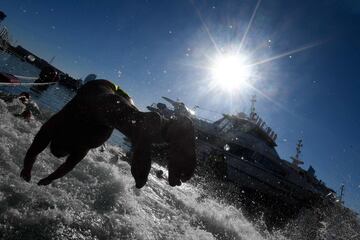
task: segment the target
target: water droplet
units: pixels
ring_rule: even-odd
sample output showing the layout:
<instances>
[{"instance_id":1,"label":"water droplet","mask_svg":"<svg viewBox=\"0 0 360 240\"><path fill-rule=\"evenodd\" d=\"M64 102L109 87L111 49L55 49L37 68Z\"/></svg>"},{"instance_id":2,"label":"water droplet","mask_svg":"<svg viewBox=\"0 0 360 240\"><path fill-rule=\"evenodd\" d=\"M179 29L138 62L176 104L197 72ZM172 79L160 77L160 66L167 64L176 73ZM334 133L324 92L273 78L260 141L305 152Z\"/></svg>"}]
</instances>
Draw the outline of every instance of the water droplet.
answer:
<instances>
[{"instance_id":1,"label":"water droplet","mask_svg":"<svg viewBox=\"0 0 360 240\"><path fill-rule=\"evenodd\" d=\"M122 73L119 69L117 72L118 78L120 78L122 74Z\"/></svg>"},{"instance_id":2,"label":"water droplet","mask_svg":"<svg viewBox=\"0 0 360 240\"><path fill-rule=\"evenodd\" d=\"M227 144L225 144L224 149L225 151L229 151L230 150L230 146Z\"/></svg>"}]
</instances>

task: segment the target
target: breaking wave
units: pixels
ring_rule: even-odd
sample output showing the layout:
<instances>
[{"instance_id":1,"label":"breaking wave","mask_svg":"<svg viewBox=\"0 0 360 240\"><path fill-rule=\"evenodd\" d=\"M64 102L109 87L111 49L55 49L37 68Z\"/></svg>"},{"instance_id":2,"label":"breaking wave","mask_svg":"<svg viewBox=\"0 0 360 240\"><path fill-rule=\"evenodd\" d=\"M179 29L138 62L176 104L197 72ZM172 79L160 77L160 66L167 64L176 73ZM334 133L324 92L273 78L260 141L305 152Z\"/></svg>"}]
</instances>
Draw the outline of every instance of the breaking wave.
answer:
<instances>
[{"instance_id":1,"label":"breaking wave","mask_svg":"<svg viewBox=\"0 0 360 240\"><path fill-rule=\"evenodd\" d=\"M187 183L175 188L170 187L165 179L157 178L155 172L151 172L147 185L141 190L136 189L128 163L123 160L124 153L120 147L109 144L104 152L99 149L92 149L82 162L78 164L72 172L48 186L37 186L36 182L50 173L64 160L53 157L47 149L40 155L33 169L32 183L25 183L19 176L23 158L34 136L42 123L36 120L27 122L10 114L6 103L0 100L0 239L255 239L360 239L358 221L349 213L345 216L329 211L329 217L316 218L313 212L303 212L282 229L270 232L262 228L261 222L249 222L243 214L242 210L213 198L198 186ZM153 169L165 169L157 164L153 164Z\"/></svg>"}]
</instances>

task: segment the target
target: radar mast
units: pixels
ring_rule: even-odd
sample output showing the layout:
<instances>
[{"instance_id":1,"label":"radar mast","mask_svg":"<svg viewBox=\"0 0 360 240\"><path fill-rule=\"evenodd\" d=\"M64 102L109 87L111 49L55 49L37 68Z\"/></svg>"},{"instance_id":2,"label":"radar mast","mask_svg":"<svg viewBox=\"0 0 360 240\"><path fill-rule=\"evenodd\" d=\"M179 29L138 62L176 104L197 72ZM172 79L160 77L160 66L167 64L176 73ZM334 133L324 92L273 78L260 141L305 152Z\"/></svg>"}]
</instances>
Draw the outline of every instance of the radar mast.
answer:
<instances>
[{"instance_id":1,"label":"radar mast","mask_svg":"<svg viewBox=\"0 0 360 240\"><path fill-rule=\"evenodd\" d=\"M339 199L340 203L344 204L343 198L344 196L344 192L345 190L344 189L345 187L343 183L340 188L340 194Z\"/></svg>"},{"instance_id":2,"label":"radar mast","mask_svg":"<svg viewBox=\"0 0 360 240\"><path fill-rule=\"evenodd\" d=\"M302 139L299 139L297 144L296 147L296 152L295 156L291 157L292 161L293 159L292 163L294 166L299 167L299 165L301 165L305 163L300 159L300 155L302 151L303 150L301 150L303 146Z\"/></svg>"},{"instance_id":3,"label":"radar mast","mask_svg":"<svg viewBox=\"0 0 360 240\"><path fill-rule=\"evenodd\" d=\"M256 114L255 104L257 100L256 99L256 95L253 95L251 101L251 107L250 116L252 116Z\"/></svg>"},{"instance_id":4,"label":"radar mast","mask_svg":"<svg viewBox=\"0 0 360 240\"><path fill-rule=\"evenodd\" d=\"M255 104L257 100L256 99L256 95L253 95L251 101L251 106L249 118L254 121L258 120L257 119L257 115L255 107Z\"/></svg>"}]
</instances>

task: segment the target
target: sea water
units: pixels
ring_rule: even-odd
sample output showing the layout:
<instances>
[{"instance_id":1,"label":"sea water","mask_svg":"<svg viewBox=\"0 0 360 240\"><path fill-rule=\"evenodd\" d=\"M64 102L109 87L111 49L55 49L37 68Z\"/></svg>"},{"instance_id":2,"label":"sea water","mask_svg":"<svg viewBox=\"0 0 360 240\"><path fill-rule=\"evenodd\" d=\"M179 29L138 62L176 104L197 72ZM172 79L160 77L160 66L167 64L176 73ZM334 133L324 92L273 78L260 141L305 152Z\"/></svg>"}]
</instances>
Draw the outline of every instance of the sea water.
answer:
<instances>
[{"instance_id":1,"label":"sea water","mask_svg":"<svg viewBox=\"0 0 360 240\"><path fill-rule=\"evenodd\" d=\"M24 182L19 176L25 154L42 123L36 119L28 122L9 113L7 104L0 99L0 239L199 239L300 239L360 239L359 222L353 214L337 205L325 214L315 212L323 210L302 210L299 216L280 229L270 231L264 227L262 220L250 221L243 215L243 210L221 200L221 196L214 198L198 184L186 183L179 187L169 187L166 178L166 169L154 163L147 183L141 190L134 188L135 184L130 172L130 167L125 157L124 150L117 144L109 144L104 151L94 148L69 174L47 186L37 186L37 182L55 170L65 160L56 158L47 150L40 154L34 166L30 183ZM49 107L55 110L63 105L72 96L65 94L61 88L54 87L42 95ZM154 172L157 168L165 171L164 178L157 178ZM35 100L40 101L41 96Z\"/></svg>"}]
</instances>

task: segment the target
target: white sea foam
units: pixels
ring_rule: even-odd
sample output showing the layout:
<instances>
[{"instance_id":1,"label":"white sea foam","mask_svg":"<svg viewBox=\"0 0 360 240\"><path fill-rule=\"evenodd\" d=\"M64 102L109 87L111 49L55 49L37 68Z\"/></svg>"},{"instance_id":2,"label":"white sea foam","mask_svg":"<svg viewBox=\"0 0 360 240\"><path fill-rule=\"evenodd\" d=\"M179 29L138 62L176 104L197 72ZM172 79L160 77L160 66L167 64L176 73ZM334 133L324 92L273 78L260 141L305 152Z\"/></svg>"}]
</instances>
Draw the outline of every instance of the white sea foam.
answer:
<instances>
[{"instance_id":1,"label":"white sea foam","mask_svg":"<svg viewBox=\"0 0 360 240\"><path fill-rule=\"evenodd\" d=\"M46 150L40 155L34 167L31 184L24 182L19 176L23 158L34 136L42 124L35 120L28 122L16 117L9 113L6 103L0 100L0 239L205 239L288 239L297 239L304 230L305 221L310 214L306 214L283 230L271 234L262 230L261 234L256 227L244 217L241 210L229 205L224 204L210 197L199 188L187 183L179 187L170 187L165 179L159 179L152 172L146 186L140 190L135 188L128 163L121 160L122 149L116 146L108 145L103 153L97 149L90 151L83 161L78 164L72 172L48 186L37 186L36 182L53 171L65 159L57 159ZM324 219L315 239L342 239L329 234L327 230L334 226L329 219ZM153 164L154 168L166 170L157 164ZM357 237L354 230L351 236ZM329 238L320 238L323 236L332 236Z\"/></svg>"}]
</instances>

